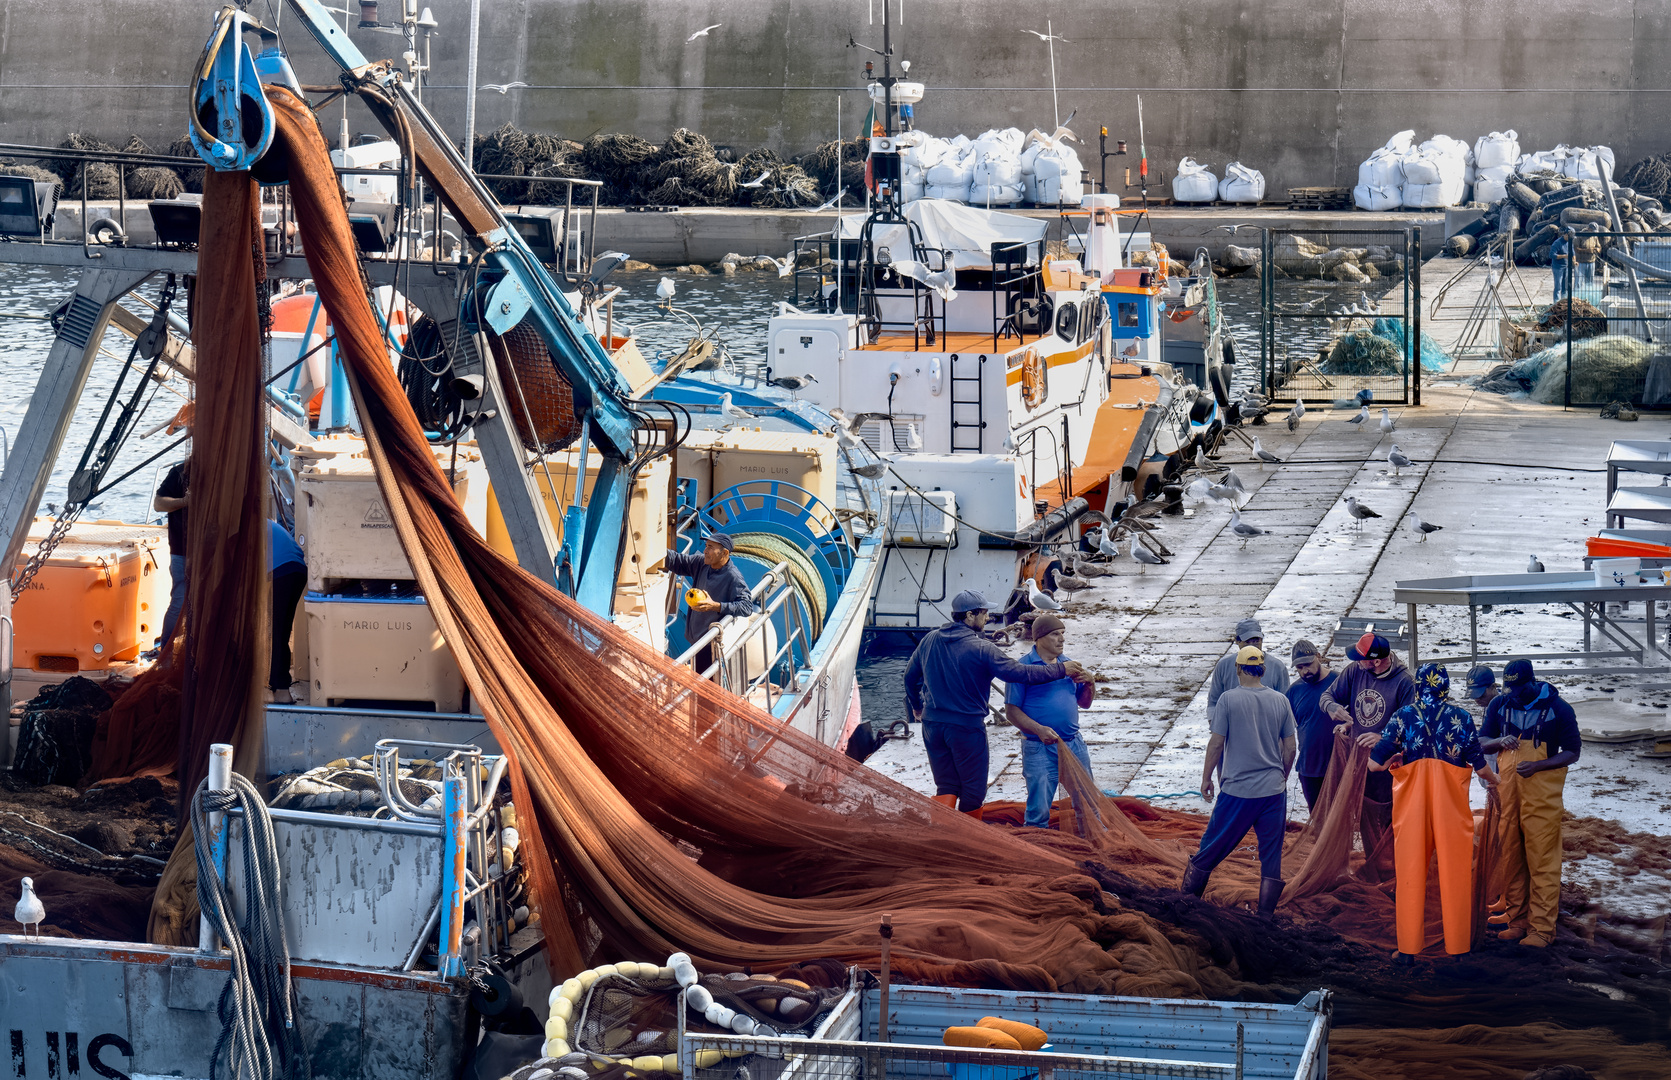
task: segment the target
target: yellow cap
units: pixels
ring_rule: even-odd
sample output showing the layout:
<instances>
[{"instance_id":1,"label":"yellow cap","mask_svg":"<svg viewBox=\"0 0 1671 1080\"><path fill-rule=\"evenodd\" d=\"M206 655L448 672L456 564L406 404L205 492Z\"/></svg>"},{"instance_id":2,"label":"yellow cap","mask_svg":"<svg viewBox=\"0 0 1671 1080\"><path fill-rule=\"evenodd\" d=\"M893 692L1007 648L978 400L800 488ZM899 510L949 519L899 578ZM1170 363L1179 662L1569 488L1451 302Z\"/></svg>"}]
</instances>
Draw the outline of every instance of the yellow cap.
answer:
<instances>
[{"instance_id":1,"label":"yellow cap","mask_svg":"<svg viewBox=\"0 0 1671 1080\"><path fill-rule=\"evenodd\" d=\"M1236 657L1237 666L1259 666L1264 664L1264 654L1259 648L1249 645L1239 650Z\"/></svg>"}]
</instances>

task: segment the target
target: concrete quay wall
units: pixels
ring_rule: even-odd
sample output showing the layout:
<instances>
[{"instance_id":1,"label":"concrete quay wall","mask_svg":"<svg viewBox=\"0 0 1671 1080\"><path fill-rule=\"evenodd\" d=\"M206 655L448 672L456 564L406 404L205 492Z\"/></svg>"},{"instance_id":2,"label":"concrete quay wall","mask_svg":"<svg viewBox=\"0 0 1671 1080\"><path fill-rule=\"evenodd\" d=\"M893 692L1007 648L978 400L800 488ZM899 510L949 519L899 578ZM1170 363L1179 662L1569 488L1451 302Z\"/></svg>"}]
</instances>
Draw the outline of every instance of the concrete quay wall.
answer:
<instances>
[{"instance_id":1,"label":"concrete quay wall","mask_svg":"<svg viewBox=\"0 0 1671 1080\"><path fill-rule=\"evenodd\" d=\"M1157 174L1188 154L1221 170L1232 159L1263 171L1273 196L1292 186L1354 184L1358 162L1399 129L1473 139L1488 131L1515 128L1528 150L1560 144L1611 144L1621 165L1671 146L1671 6L1659 0L1206 0L1022 7L979 0L907 0L894 50L931 89L917 113L919 127L936 134L977 133L992 126L1046 127L1053 119L1049 57L1044 43L1025 31L1053 22L1059 107L1087 143L1082 155L1094 173L1097 125L1138 148L1137 95L1143 96L1146 143ZM873 0L513 0L482 5L479 81L528 86L478 94L478 132L508 122L577 139L608 129L659 139L680 125L702 131L721 144L801 153L836 134L839 98L844 132L857 135L866 107L861 68L871 54L845 47L849 37L879 46L881 28L866 21ZM119 143L135 132L156 146L183 132L187 71L199 55L219 1L127 0L95 10L43 0L0 0L0 141L54 143L74 129ZM468 1L427 0L440 24L426 99L450 132L462 134ZM304 83L334 83L334 67L288 13L280 25ZM349 35L372 58L399 56L402 38L353 28ZM349 120L352 130L376 130L357 104ZM1109 159L1111 182L1136 160ZM339 110L326 114L327 132L336 135ZM400 5L383 0L384 19Z\"/></svg>"}]
</instances>

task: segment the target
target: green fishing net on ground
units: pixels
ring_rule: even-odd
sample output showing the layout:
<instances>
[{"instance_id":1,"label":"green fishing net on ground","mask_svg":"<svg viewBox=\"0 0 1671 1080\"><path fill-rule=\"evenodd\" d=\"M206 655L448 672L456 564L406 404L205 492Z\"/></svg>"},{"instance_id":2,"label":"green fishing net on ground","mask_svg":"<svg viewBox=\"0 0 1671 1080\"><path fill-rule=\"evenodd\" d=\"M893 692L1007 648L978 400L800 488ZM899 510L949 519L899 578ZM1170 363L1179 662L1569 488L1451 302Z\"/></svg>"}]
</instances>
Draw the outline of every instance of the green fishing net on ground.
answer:
<instances>
[{"instance_id":1,"label":"green fishing net on ground","mask_svg":"<svg viewBox=\"0 0 1671 1080\"><path fill-rule=\"evenodd\" d=\"M1405 353L1400 345L1367 330L1358 330L1342 335L1336 339L1329 353L1325 370L1329 375L1396 376L1402 373Z\"/></svg>"},{"instance_id":2,"label":"green fishing net on ground","mask_svg":"<svg viewBox=\"0 0 1671 1080\"><path fill-rule=\"evenodd\" d=\"M1656 352L1654 347L1636 338L1620 335L1608 335L1572 343L1571 403L1640 402L1650 360ZM1516 365L1537 371L1537 381L1531 392L1532 399L1545 404L1565 404L1567 400L1567 343L1560 343Z\"/></svg>"}]
</instances>

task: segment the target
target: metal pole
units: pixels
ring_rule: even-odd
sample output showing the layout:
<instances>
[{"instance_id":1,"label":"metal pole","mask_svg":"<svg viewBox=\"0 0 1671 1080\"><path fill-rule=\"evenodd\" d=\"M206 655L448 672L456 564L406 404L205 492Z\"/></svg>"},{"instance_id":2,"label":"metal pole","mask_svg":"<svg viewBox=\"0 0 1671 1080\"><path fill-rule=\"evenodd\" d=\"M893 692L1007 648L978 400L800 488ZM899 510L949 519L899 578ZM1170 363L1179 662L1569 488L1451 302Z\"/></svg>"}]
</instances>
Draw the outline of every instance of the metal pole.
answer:
<instances>
[{"instance_id":1,"label":"metal pole","mask_svg":"<svg viewBox=\"0 0 1671 1080\"><path fill-rule=\"evenodd\" d=\"M1575 272L1574 248L1576 240L1575 233L1570 230L1565 234L1567 249L1562 258L1565 263L1565 292L1567 304L1565 333L1566 343L1566 366L1564 406L1570 409L1572 405L1573 351L1573 280Z\"/></svg>"},{"instance_id":2,"label":"metal pole","mask_svg":"<svg viewBox=\"0 0 1671 1080\"><path fill-rule=\"evenodd\" d=\"M891 913L881 915L880 932L881 936L880 955L880 984L878 1042L889 1042L890 979L890 947L893 930L891 923Z\"/></svg>"},{"instance_id":3,"label":"metal pole","mask_svg":"<svg viewBox=\"0 0 1671 1080\"><path fill-rule=\"evenodd\" d=\"M1409 666L1412 671L1418 670L1418 638L1417 605L1410 602L1407 606L1407 624L1409 659Z\"/></svg>"},{"instance_id":4,"label":"metal pole","mask_svg":"<svg viewBox=\"0 0 1671 1080\"><path fill-rule=\"evenodd\" d=\"M208 768L207 790L221 792L231 791L233 746L226 744L218 743L211 746ZM225 877L227 844L224 828L225 812L213 811L208 816L209 837L217 876ZM219 941L207 918L200 914L199 952L212 953L218 951Z\"/></svg>"},{"instance_id":5,"label":"metal pole","mask_svg":"<svg viewBox=\"0 0 1671 1080\"><path fill-rule=\"evenodd\" d=\"M1422 320L1421 274L1422 260L1421 227L1416 225L1412 230L1414 253L1414 269L1412 277L1413 305L1413 326L1409 335L1413 354L1412 379L1412 404L1418 408L1421 404L1422 350L1421 346Z\"/></svg>"},{"instance_id":6,"label":"metal pole","mask_svg":"<svg viewBox=\"0 0 1671 1080\"><path fill-rule=\"evenodd\" d=\"M1049 48L1049 57L1052 85L1052 91L1054 126L1059 129L1061 123L1057 91L1057 81L1054 63L1054 41L1053 22L1047 18L1047 41Z\"/></svg>"},{"instance_id":7,"label":"metal pole","mask_svg":"<svg viewBox=\"0 0 1671 1080\"><path fill-rule=\"evenodd\" d=\"M480 11L480 0L471 0L470 5L467 53L465 120L463 155L466 162L473 171L474 167L473 148L476 108Z\"/></svg>"}]
</instances>

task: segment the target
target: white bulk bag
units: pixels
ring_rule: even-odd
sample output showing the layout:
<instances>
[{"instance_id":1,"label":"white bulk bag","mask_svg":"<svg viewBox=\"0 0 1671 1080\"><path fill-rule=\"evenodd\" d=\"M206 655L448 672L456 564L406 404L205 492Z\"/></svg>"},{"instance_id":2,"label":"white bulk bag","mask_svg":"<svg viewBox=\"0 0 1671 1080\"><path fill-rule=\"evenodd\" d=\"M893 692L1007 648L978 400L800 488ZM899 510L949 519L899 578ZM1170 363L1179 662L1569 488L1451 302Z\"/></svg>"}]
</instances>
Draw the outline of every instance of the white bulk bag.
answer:
<instances>
[{"instance_id":1,"label":"white bulk bag","mask_svg":"<svg viewBox=\"0 0 1671 1080\"><path fill-rule=\"evenodd\" d=\"M1180 160L1172 184L1174 201L1181 203L1201 203L1214 201L1218 195L1218 177L1205 167L1198 164L1191 158L1187 157Z\"/></svg>"},{"instance_id":2,"label":"white bulk bag","mask_svg":"<svg viewBox=\"0 0 1671 1080\"><path fill-rule=\"evenodd\" d=\"M1573 152L1566 161L1568 167L1562 174L1580 180L1591 180L1599 183L1602 179L1601 163L1605 163L1609 176L1613 174L1614 158L1612 150L1604 145Z\"/></svg>"},{"instance_id":3,"label":"white bulk bag","mask_svg":"<svg viewBox=\"0 0 1671 1080\"><path fill-rule=\"evenodd\" d=\"M1520 151L1517 132L1511 129L1504 132L1492 132L1479 138L1474 145L1475 166L1480 171L1514 165L1520 156Z\"/></svg>"},{"instance_id":4,"label":"white bulk bag","mask_svg":"<svg viewBox=\"0 0 1671 1080\"><path fill-rule=\"evenodd\" d=\"M971 179L972 163L966 156L948 153L944 158L925 170L925 182L931 186L967 187Z\"/></svg>"},{"instance_id":5,"label":"white bulk bag","mask_svg":"<svg viewBox=\"0 0 1671 1080\"><path fill-rule=\"evenodd\" d=\"M1375 152L1360 165L1358 181L1360 186L1396 189L1404 183L1403 162L1403 153L1382 148Z\"/></svg>"},{"instance_id":6,"label":"white bulk bag","mask_svg":"<svg viewBox=\"0 0 1671 1080\"><path fill-rule=\"evenodd\" d=\"M1024 186L1018 182L1012 185L1000 184L972 184L969 190L968 203L973 206L1008 206L1021 202L1024 195Z\"/></svg>"},{"instance_id":7,"label":"white bulk bag","mask_svg":"<svg viewBox=\"0 0 1671 1080\"><path fill-rule=\"evenodd\" d=\"M1013 186L1020 185L1022 181L1022 167L1019 155L1003 154L993 154L977 162L970 177L973 184L995 186Z\"/></svg>"},{"instance_id":8,"label":"white bulk bag","mask_svg":"<svg viewBox=\"0 0 1671 1080\"><path fill-rule=\"evenodd\" d=\"M1474 183L1474 196L1476 202L1497 203L1507 196L1506 187L1515 175L1515 166L1511 163L1478 168Z\"/></svg>"},{"instance_id":9,"label":"white bulk bag","mask_svg":"<svg viewBox=\"0 0 1671 1080\"><path fill-rule=\"evenodd\" d=\"M1520 173L1528 173L1550 171L1563 175L1570 150L1564 143L1550 150L1536 152L1523 156L1518 163Z\"/></svg>"},{"instance_id":10,"label":"white bulk bag","mask_svg":"<svg viewBox=\"0 0 1671 1080\"><path fill-rule=\"evenodd\" d=\"M967 183L959 185L942 185L931 182L926 185L925 192L926 198L960 202L969 202L969 187Z\"/></svg>"},{"instance_id":11,"label":"white bulk bag","mask_svg":"<svg viewBox=\"0 0 1671 1080\"><path fill-rule=\"evenodd\" d=\"M1369 211L1387 211L1399 209L1401 200L1401 192L1398 186L1379 186L1360 184L1354 188L1354 199L1356 207Z\"/></svg>"},{"instance_id":12,"label":"white bulk bag","mask_svg":"<svg viewBox=\"0 0 1671 1080\"><path fill-rule=\"evenodd\" d=\"M1402 173L1404 186L1421 186L1439 184L1445 179L1444 166L1448 159L1440 155L1418 149L1410 151L1402 160Z\"/></svg>"},{"instance_id":13,"label":"white bulk bag","mask_svg":"<svg viewBox=\"0 0 1671 1080\"><path fill-rule=\"evenodd\" d=\"M1219 196L1221 200L1233 203L1256 203L1262 200L1265 192L1265 180L1261 172L1244 166L1237 162L1233 162L1226 166L1226 174L1219 187Z\"/></svg>"},{"instance_id":14,"label":"white bulk bag","mask_svg":"<svg viewBox=\"0 0 1671 1080\"><path fill-rule=\"evenodd\" d=\"M1388 140L1381 150L1401 155L1407 152L1413 145L1414 129L1407 129L1396 134Z\"/></svg>"},{"instance_id":15,"label":"white bulk bag","mask_svg":"<svg viewBox=\"0 0 1671 1080\"><path fill-rule=\"evenodd\" d=\"M1083 169L1075 151L1065 144L1047 143L1031 145L1023 157L1023 177L1027 200L1037 203L1079 203L1083 193Z\"/></svg>"},{"instance_id":16,"label":"white bulk bag","mask_svg":"<svg viewBox=\"0 0 1671 1080\"><path fill-rule=\"evenodd\" d=\"M1425 185L1406 184L1401 193L1401 203L1405 208L1437 208L1458 205L1465 193L1465 186L1460 179Z\"/></svg>"},{"instance_id":17,"label":"white bulk bag","mask_svg":"<svg viewBox=\"0 0 1671 1080\"><path fill-rule=\"evenodd\" d=\"M902 202L912 202L925 197L926 185L920 182L915 182L907 179L902 182L901 189Z\"/></svg>"}]
</instances>

